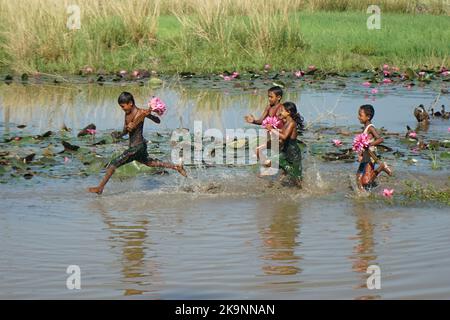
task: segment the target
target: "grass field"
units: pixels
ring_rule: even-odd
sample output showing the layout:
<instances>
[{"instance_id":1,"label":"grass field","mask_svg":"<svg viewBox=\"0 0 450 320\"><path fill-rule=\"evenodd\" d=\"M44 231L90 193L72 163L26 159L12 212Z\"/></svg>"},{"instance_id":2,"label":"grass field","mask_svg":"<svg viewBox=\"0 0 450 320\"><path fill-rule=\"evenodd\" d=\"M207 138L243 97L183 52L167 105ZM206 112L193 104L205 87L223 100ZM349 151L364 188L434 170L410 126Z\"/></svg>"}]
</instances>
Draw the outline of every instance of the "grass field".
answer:
<instances>
[{"instance_id":1,"label":"grass field","mask_svg":"<svg viewBox=\"0 0 450 320\"><path fill-rule=\"evenodd\" d=\"M369 15L366 11L368 1L342 0L275 0L269 1L231 0L199 2L200 0L175 1L113 0L105 2L78 0L81 11L81 30L70 30L66 26L68 1L50 0L20 0L16 1L0 0L0 67L3 72L38 72L65 74L74 74L86 66L109 72L116 72L120 70L146 69L169 73L187 71L204 73L239 70L260 69L267 63L274 69L296 70L311 65L329 71L351 71L369 68L385 63L411 68L448 66L450 47L450 21L445 1L424 1L428 5L420 7L418 1L388 0L380 1L381 12L381 30L368 30L365 24Z\"/></svg>"}]
</instances>

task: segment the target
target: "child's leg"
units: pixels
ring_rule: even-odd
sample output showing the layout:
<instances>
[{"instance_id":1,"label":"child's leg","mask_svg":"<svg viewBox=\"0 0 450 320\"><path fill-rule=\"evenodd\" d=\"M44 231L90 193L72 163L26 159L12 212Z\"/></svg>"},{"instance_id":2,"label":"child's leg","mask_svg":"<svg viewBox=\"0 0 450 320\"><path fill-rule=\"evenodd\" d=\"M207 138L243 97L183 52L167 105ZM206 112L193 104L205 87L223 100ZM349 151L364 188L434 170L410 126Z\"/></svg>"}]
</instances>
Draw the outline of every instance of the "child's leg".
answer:
<instances>
[{"instance_id":1,"label":"child's leg","mask_svg":"<svg viewBox=\"0 0 450 320\"><path fill-rule=\"evenodd\" d=\"M93 193L102 194L104 188L107 183L117 168L128 163L133 161L135 158L138 151L138 149L136 148L130 148L126 150L121 154L121 155L111 160L110 164L107 169L105 176L97 187L94 187L88 188L88 191Z\"/></svg>"},{"instance_id":2,"label":"child's leg","mask_svg":"<svg viewBox=\"0 0 450 320\"><path fill-rule=\"evenodd\" d=\"M263 151L266 147L266 145L261 145L256 148L256 152L257 160L260 161L260 159L264 157Z\"/></svg>"},{"instance_id":3,"label":"child's leg","mask_svg":"<svg viewBox=\"0 0 450 320\"><path fill-rule=\"evenodd\" d=\"M263 151L267 149L267 145L265 144L257 147L256 150L257 160L262 163L263 163L264 166L269 167L271 166L271 161L264 155Z\"/></svg>"},{"instance_id":4,"label":"child's leg","mask_svg":"<svg viewBox=\"0 0 450 320\"><path fill-rule=\"evenodd\" d=\"M363 173L361 178L361 182L363 186L366 186L374 182L377 176L376 172L375 174L374 166L372 163L368 163L365 167L364 173Z\"/></svg>"},{"instance_id":5,"label":"child's leg","mask_svg":"<svg viewBox=\"0 0 450 320\"><path fill-rule=\"evenodd\" d=\"M172 169L177 171L182 175L185 177L187 177L187 175L183 165L175 165L171 163L163 162L156 160L150 159L150 160L146 162L141 162L144 164L150 167L159 167Z\"/></svg>"},{"instance_id":6,"label":"child's leg","mask_svg":"<svg viewBox=\"0 0 450 320\"><path fill-rule=\"evenodd\" d=\"M104 177L100 183L97 187L92 187L88 188L88 191L92 193L102 194L104 188L106 184L109 180L115 171L117 167L113 166L113 165L108 168Z\"/></svg>"},{"instance_id":7,"label":"child's leg","mask_svg":"<svg viewBox=\"0 0 450 320\"><path fill-rule=\"evenodd\" d=\"M374 172L377 177L381 172L384 172L390 176L394 175L390 167L384 162L382 162Z\"/></svg>"},{"instance_id":8,"label":"child's leg","mask_svg":"<svg viewBox=\"0 0 450 320\"><path fill-rule=\"evenodd\" d=\"M360 191L364 191L364 188L362 182L362 174L358 173L356 175L356 182L357 186Z\"/></svg>"},{"instance_id":9,"label":"child's leg","mask_svg":"<svg viewBox=\"0 0 450 320\"><path fill-rule=\"evenodd\" d=\"M368 163L365 163L361 162L357 171L356 176L356 182L357 186L360 191L364 191L364 183L363 178L366 173Z\"/></svg>"}]
</instances>

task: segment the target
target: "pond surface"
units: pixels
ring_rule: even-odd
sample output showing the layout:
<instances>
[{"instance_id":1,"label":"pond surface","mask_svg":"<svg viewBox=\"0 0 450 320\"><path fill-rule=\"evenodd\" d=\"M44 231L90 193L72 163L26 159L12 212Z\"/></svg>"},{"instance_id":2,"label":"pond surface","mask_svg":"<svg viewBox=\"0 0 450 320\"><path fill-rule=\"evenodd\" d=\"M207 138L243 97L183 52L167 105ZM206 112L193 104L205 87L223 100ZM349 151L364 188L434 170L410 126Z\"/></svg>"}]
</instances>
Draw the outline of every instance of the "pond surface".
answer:
<instances>
[{"instance_id":1,"label":"pond surface","mask_svg":"<svg viewBox=\"0 0 450 320\"><path fill-rule=\"evenodd\" d=\"M181 128L193 130L195 121L202 121L202 129L216 128L225 133L225 129L252 128L242 120L247 113L259 115L266 103L267 88L273 83L262 80L251 85L202 80L166 81L162 87L155 88L130 84L28 84L0 84L0 151L5 153L0 173L0 298L38 299L105 299L109 298L160 299L449 299L450 219L448 208L433 202L414 203L405 205L376 198L361 199L353 196L352 183L357 166L355 160L325 162L322 155L340 150L330 143L336 136L344 142L343 149L350 147L354 133L360 130L357 115L358 105L372 103L376 109L374 123L377 128L384 127L387 147L392 149L382 154L395 170L395 178L381 177L374 193L379 195L384 188L394 188L399 194L406 180L448 187L450 162L447 158L450 120L432 119L429 128L417 128L412 109L422 103L427 108L437 100L436 109L449 104L450 96L440 92L449 85L439 81L410 87L400 84L378 86L378 94L360 84L365 80L356 77L318 82L295 82L286 90L285 101L295 101L309 128L302 138L306 145L304 162L305 180L301 190L280 185L275 177L258 178L256 165L187 166L188 179L176 174L148 171L130 165L111 180L102 196L89 195L85 188L97 184L103 173L102 166L112 155L126 148L126 141L91 146L123 126L123 114L116 101L121 91L131 91L140 107L154 94L163 99L170 108L159 126L146 122L145 137L150 141L149 152L164 160L170 159L171 145L169 139L172 131ZM414 150L416 142L405 138L407 124L427 143L434 140L444 145L436 150ZM67 290L66 284L68 265L78 265L81 270L81 290ZM381 268L381 290L367 290L367 270L371 264ZM90 123L95 123L98 131L95 137L76 138L77 132ZM81 147L79 152L63 152L62 139ZM34 160L21 166L21 158L35 152ZM54 132L49 138L33 139L49 130ZM64 125L72 131L61 131ZM33 172L24 180L26 172Z\"/></svg>"}]
</instances>

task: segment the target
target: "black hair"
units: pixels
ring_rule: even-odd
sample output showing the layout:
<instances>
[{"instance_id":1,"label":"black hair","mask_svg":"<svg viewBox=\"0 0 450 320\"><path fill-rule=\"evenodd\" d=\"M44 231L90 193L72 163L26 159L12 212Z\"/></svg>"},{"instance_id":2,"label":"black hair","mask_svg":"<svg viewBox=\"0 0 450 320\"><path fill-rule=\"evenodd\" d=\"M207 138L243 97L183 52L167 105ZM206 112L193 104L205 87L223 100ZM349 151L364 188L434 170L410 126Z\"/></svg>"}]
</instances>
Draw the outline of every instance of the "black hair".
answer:
<instances>
[{"instance_id":1,"label":"black hair","mask_svg":"<svg viewBox=\"0 0 450 320\"><path fill-rule=\"evenodd\" d=\"M375 111L373 106L368 104L364 104L366 105L361 105L359 109L364 111L365 114L369 117L369 121L371 121L373 118L375 114Z\"/></svg>"},{"instance_id":2,"label":"black hair","mask_svg":"<svg viewBox=\"0 0 450 320\"><path fill-rule=\"evenodd\" d=\"M135 104L134 98L132 94L128 92L122 92L119 97L118 100L118 104L120 105L124 104L129 103L131 102L134 106Z\"/></svg>"},{"instance_id":3,"label":"black hair","mask_svg":"<svg viewBox=\"0 0 450 320\"><path fill-rule=\"evenodd\" d=\"M269 87L268 92L272 92L277 96L278 96L282 97L283 95L283 91L281 87L279 86L275 86L270 88Z\"/></svg>"},{"instance_id":4,"label":"black hair","mask_svg":"<svg viewBox=\"0 0 450 320\"><path fill-rule=\"evenodd\" d=\"M285 102L284 104L283 102L283 107L288 111L290 115L296 123L297 125L297 130L299 133L300 135L304 130L304 118L298 113L296 105L292 102Z\"/></svg>"}]
</instances>

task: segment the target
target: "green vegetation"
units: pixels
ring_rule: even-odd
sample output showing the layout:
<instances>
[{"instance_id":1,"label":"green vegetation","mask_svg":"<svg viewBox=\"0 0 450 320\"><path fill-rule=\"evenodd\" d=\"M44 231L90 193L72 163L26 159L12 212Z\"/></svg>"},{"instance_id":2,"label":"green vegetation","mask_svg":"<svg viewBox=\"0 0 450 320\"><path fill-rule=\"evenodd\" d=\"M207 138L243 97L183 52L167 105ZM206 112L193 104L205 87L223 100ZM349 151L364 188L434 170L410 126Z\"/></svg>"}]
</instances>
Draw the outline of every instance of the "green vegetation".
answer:
<instances>
[{"instance_id":1,"label":"green vegetation","mask_svg":"<svg viewBox=\"0 0 450 320\"><path fill-rule=\"evenodd\" d=\"M450 20L448 16L448 9L443 1L432 0L424 1L385 0L379 1L382 12L381 21L381 30L368 30L366 26L368 1L346 0L271 0L225 0L221 1L179 0L112 0L103 5L97 1L77 0L81 10L81 30L67 30L66 1L52 0L37 1L21 0L16 1L0 0L0 68L5 72L36 72L66 74L75 74L88 65L96 71L115 72L122 70L146 69L169 73L187 71L200 73L221 72L225 70L261 70L265 64L270 64L274 70L291 70L304 69L310 64L327 71L351 71L372 68L384 63L395 65L401 68L437 68L448 64L450 48Z\"/></svg>"},{"instance_id":2,"label":"green vegetation","mask_svg":"<svg viewBox=\"0 0 450 320\"><path fill-rule=\"evenodd\" d=\"M429 185L425 186L415 182L405 182L406 187L402 194L405 198L406 201L411 202L437 202L449 206L450 204L450 188L442 188L439 191L434 185Z\"/></svg>"}]
</instances>

